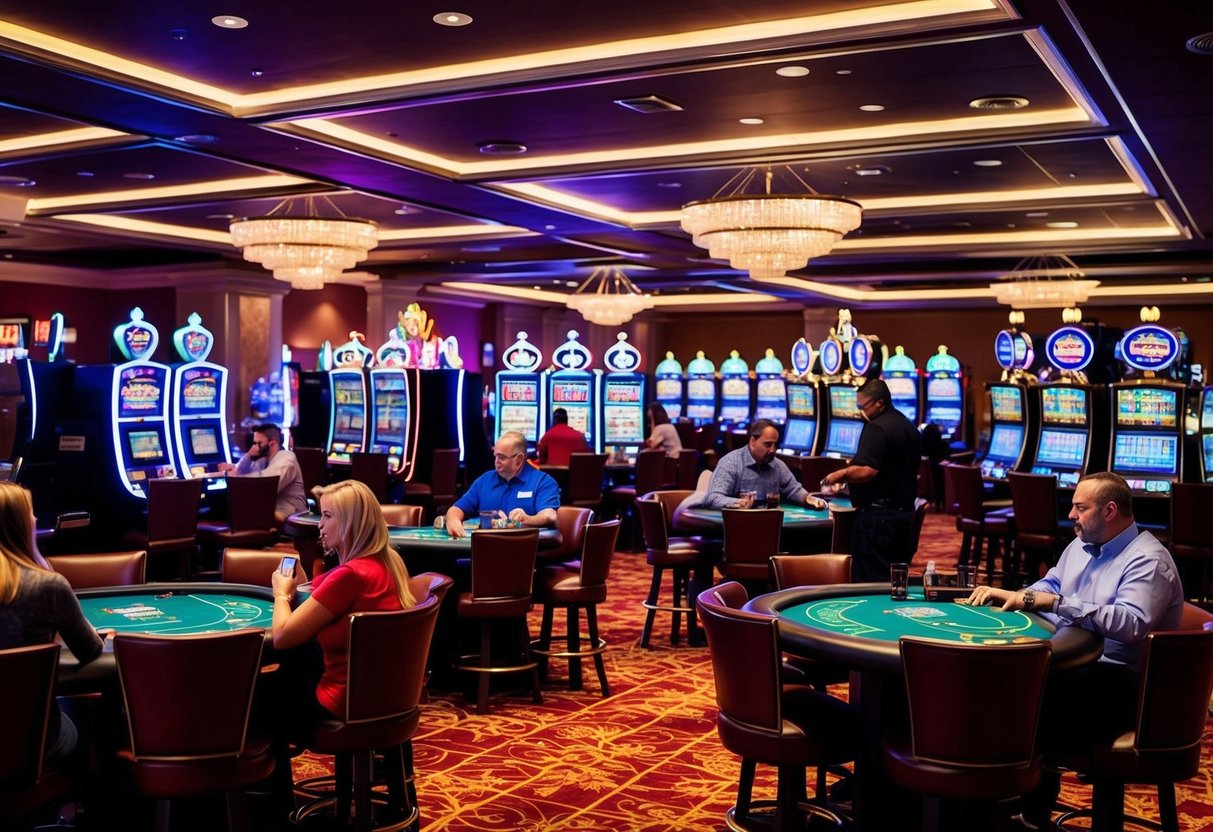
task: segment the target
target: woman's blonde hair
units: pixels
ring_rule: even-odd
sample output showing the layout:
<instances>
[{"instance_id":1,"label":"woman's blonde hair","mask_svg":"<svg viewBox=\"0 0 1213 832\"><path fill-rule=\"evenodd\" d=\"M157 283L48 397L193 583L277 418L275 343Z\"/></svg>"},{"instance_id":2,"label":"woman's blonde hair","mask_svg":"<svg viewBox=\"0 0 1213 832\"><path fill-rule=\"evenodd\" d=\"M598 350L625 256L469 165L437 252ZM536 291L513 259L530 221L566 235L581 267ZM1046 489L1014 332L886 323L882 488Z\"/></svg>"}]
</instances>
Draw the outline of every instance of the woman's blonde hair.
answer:
<instances>
[{"instance_id":1,"label":"woman's blonde hair","mask_svg":"<svg viewBox=\"0 0 1213 832\"><path fill-rule=\"evenodd\" d=\"M0 482L0 604L12 603L19 588L22 569L40 569L34 535L32 498L24 487L10 482Z\"/></svg>"},{"instance_id":2,"label":"woman's blonde hair","mask_svg":"<svg viewBox=\"0 0 1213 832\"><path fill-rule=\"evenodd\" d=\"M390 543L388 528L377 500L369 488L363 483L353 480L344 480L328 486L319 486L312 490L318 501L322 497L327 498L336 524L340 548L346 552L346 560L362 557L377 557L385 564L396 587L397 595L402 607L412 607L416 602L408 586L409 575L401 557Z\"/></svg>"}]
</instances>

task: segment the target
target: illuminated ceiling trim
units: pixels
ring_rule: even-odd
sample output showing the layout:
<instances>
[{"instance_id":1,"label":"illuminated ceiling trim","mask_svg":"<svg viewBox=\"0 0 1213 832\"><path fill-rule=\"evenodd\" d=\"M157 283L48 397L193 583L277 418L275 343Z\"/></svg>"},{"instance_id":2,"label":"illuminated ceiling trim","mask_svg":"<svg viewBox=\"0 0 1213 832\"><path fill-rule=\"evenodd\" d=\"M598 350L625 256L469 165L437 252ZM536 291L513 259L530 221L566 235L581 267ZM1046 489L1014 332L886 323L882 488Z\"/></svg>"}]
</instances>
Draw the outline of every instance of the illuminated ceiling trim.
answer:
<instances>
[{"instance_id":1,"label":"illuminated ceiling trim","mask_svg":"<svg viewBox=\"0 0 1213 832\"><path fill-rule=\"evenodd\" d=\"M131 134L99 127L84 127L67 130L51 132L0 140L0 155L61 146L118 138L129 138Z\"/></svg>"},{"instance_id":2,"label":"illuminated ceiling trim","mask_svg":"<svg viewBox=\"0 0 1213 832\"><path fill-rule=\"evenodd\" d=\"M144 201L177 199L183 197L206 196L230 196L234 193L317 184L312 180L282 175L264 175L221 180L213 180L185 185L139 188L88 194L78 194L49 198L34 198L29 201L29 212L47 213L81 207L135 200Z\"/></svg>"},{"instance_id":3,"label":"illuminated ceiling trim","mask_svg":"<svg viewBox=\"0 0 1213 832\"><path fill-rule=\"evenodd\" d=\"M454 281L426 286L427 291L443 290L463 295L490 295L519 300L527 300L551 303L563 306L570 294L545 290L538 290L520 286ZM705 305L740 305L790 302L776 296L763 293L707 293L701 294L671 296L653 295L654 308L670 308Z\"/></svg>"}]
</instances>

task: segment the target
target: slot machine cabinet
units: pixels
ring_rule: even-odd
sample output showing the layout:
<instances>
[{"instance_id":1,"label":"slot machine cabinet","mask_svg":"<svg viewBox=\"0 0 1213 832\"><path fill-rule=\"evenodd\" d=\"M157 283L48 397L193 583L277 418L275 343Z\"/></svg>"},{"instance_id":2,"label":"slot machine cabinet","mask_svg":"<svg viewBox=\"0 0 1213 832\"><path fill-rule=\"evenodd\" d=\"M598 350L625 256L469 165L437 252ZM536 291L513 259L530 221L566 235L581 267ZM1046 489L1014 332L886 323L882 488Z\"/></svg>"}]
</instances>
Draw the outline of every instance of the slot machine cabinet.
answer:
<instances>
[{"instance_id":1,"label":"slot machine cabinet","mask_svg":"<svg viewBox=\"0 0 1213 832\"><path fill-rule=\"evenodd\" d=\"M497 412L494 442L506 431L516 431L526 437L529 451L534 451L539 438L546 427L546 389L538 369L543 359L539 349L529 341L527 332L519 331L515 342L502 353L502 362L506 369L496 373L495 384Z\"/></svg>"},{"instance_id":2,"label":"slot machine cabinet","mask_svg":"<svg viewBox=\"0 0 1213 832\"><path fill-rule=\"evenodd\" d=\"M1035 447L1039 423L1038 398L1028 395L1028 386L1035 379L1028 370L1036 360L1032 339L1026 334L1014 329L1004 329L995 336L995 357L1004 372L1002 381L987 384L985 389L989 407L989 441L980 456L980 464L983 476L988 481L1005 482L1008 472L1026 470L1031 460L1031 449Z\"/></svg>"},{"instance_id":3,"label":"slot machine cabinet","mask_svg":"<svg viewBox=\"0 0 1213 832\"><path fill-rule=\"evenodd\" d=\"M1088 332L1078 326L1063 326L1049 336L1045 343L1045 358L1056 371L1057 380L1032 386L1032 393L1038 400L1037 406L1040 414L1040 430L1033 450L1032 473L1056 475L1060 488L1073 489L1083 474L1104 469L1106 462L1108 419L1106 390L1086 383L1085 370L1095 355L1095 343Z\"/></svg>"},{"instance_id":4,"label":"slot machine cabinet","mask_svg":"<svg viewBox=\"0 0 1213 832\"><path fill-rule=\"evenodd\" d=\"M683 367L675 358L673 352L667 352L664 359L658 363L653 373L654 377L655 401L663 406L671 422L675 422L683 415L684 385Z\"/></svg>"},{"instance_id":5,"label":"slot machine cabinet","mask_svg":"<svg viewBox=\"0 0 1213 832\"><path fill-rule=\"evenodd\" d=\"M895 349L895 353L885 364L881 376L889 388L893 406L915 425L919 425L921 421L919 370L914 361L906 354L903 346L897 345Z\"/></svg>"},{"instance_id":6,"label":"slot machine cabinet","mask_svg":"<svg viewBox=\"0 0 1213 832\"><path fill-rule=\"evenodd\" d=\"M584 434L591 450L596 453L602 452L602 430L600 422L601 411L599 405L602 380L602 370L592 368L593 354L579 340L579 333L575 330L568 330L566 341L555 349L551 358L554 369L545 372L548 404L547 415L549 425L551 412L558 408L566 409L568 417L568 425Z\"/></svg>"},{"instance_id":7,"label":"slot machine cabinet","mask_svg":"<svg viewBox=\"0 0 1213 832\"><path fill-rule=\"evenodd\" d=\"M940 345L936 354L927 360L923 380L924 423L936 425L940 428L943 440L951 445L967 445L969 441L966 414L967 410L968 386L962 365L955 357L950 355L945 345Z\"/></svg>"},{"instance_id":8,"label":"slot machine cabinet","mask_svg":"<svg viewBox=\"0 0 1213 832\"><path fill-rule=\"evenodd\" d=\"M856 395L857 386L849 376L844 377L846 350L840 339L831 334L819 347L819 361L823 377L821 399L824 418L824 435L819 443L820 454L837 458L850 458L857 451L859 439L863 426L862 414L858 406Z\"/></svg>"},{"instance_id":9,"label":"slot machine cabinet","mask_svg":"<svg viewBox=\"0 0 1213 832\"><path fill-rule=\"evenodd\" d=\"M1199 441L1200 475L1201 481L1208 483L1213 482L1213 387L1205 386L1200 393Z\"/></svg>"},{"instance_id":10,"label":"slot machine cabinet","mask_svg":"<svg viewBox=\"0 0 1213 832\"><path fill-rule=\"evenodd\" d=\"M816 358L810 345L802 337L793 344L790 359L791 369L786 385L787 416L781 441L781 452L801 455L814 455L818 438L819 391L817 380L810 374Z\"/></svg>"},{"instance_id":11,"label":"slot machine cabinet","mask_svg":"<svg viewBox=\"0 0 1213 832\"><path fill-rule=\"evenodd\" d=\"M369 370L370 410L368 448L369 452L387 455L389 474L406 479L412 478L416 451L418 415L417 406L419 383L417 369L410 369L410 346L404 339L403 327L397 326L389 335L388 339L376 352L376 366Z\"/></svg>"},{"instance_id":12,"label":"slot machine cabinet","mask_svg":"<svg viewBox=\"0 0 1213 832\"><path fill-rule=\"evenodd\" d=\"M331 465L349 465L352 461L352 453L366 451L369 435L369 369L375 360L372 352L362 344L363 334L351 331L349 342L332 352L334 368L329 373L330 403L330 428L327 445L328 453L327 461Z\"/></svg>"},{"instance_id":13,"label":"slot machine cabinet","mask_svg":"<svg viewBox=\"0 0 1213 832\"><path fill-rule=\"evenodd\" d=\"M1183 460L1184 418L1187 410L1185 386L1176 382L1160 380L1155 374L1166 371L1179 357L1181 346L1178 337L1170 330L1154 324L1146 324L1124 333L1120 347L1122 362L1143 376L1139 378L1113 383L1110 388L1112 418L1108 468L1125 479L1134 494L1157 497L1169 494L1173 483L1180 480Z\"/></svg>"},{"instance_id":14,"label":"slot machine cabinet","mask_svg":"<svg viewBox=\"0 0 1213 832\"><path fill-rule=\"evenodd\" d=\"M751 399L752 387L749 375L749 366L735 349L720 365L720 396L719 419L722 424L722 430L731 430L739 427L744 428L751 420Z\"/></svg>"},{"instance_id":15,"label":"slot machine cabinet","mask_svg":"<svg viewBox=\"0 0 1213 832\"><path fill-rule=\"evenodd\" d=\"M602 428L602 446L633 459L645 441L644 411L646 378L641 370L642 356L636 348L627 342L627 333L619 332L615 344L604 352L603 361L607 371L603 377L600 420Z\"/></svg>"},{"instance_id":16,"label":"slot machine cabinet","mask_svg":"<svg viewBox=\"0 0 1213 832\"><path fill-rule=\"evenodd\" d=\"M226 490L226 479L219 471L219 464L232 460L226 428L228 369L206 360L214 344L214 335L203 326L201 317L196 313L190 313L186 325L173 332L173 344L183 363L173 369L172 430L175 451L181 463L181 475L188 478L204 478L206 492Z\"/></svg>"},{"instance_id":17,"label":"slot machine cabinet","mask_svg":"<svg viewBox=\"0 0 1213 832\"><path fill-rule=\"evenodd\" d=\"M754 415L756 419L768 419L782 426L788 419L787 392L784 367L781 361L776 357L773 349L767 348L763 357L755 364L755 402Z\"/></svg>"},{"instance_id":18,"label":"slot machine cabinet","mask_svg":"<svg viewBox=\"0 0 1213 832\"><path fill-rule=\"evenodd\" d=\"M687 364L686 401L686 415L696 427L715 421L717 413L717 394L715 378L716 367L705 355L704 351L698 351L695 358Z\"/></svg>"}]
</instances>

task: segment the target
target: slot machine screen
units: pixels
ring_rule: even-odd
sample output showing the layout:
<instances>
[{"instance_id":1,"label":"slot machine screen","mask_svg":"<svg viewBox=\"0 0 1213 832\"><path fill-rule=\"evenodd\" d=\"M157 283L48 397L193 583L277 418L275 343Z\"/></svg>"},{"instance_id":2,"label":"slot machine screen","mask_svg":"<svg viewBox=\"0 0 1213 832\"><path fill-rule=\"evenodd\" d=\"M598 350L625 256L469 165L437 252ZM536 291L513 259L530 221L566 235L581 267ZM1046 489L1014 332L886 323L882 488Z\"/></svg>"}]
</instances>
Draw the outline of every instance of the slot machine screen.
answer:
<instances>
[{"instance_id":1,"label":"slot machine screen","mask_svg":"<svg viewBox=\"0 0 1213 832\"><path fill-rule=\"evenodd\" d=\"M692 378L687 381L687 416L692 419L703 420L712 420L715 416L715 388L713 378Z\"/></svg>"},{"instance_id":2,"label":"slot machine screen","mask_svg":"<svg viewBox=\"0 0 1213 832\"><path fill-rule=\"evenodd\" d=\"M797 384L789 384L787 388L787 403L789 417L804 417L813 418L815 414L815 400L813 388L809 385Z\"/></svg>"},{"instance_id":3,"label":"slot machine screen","mask_svg":"<svg viewBox=\"0 0 1213 832\"><path fill-rule=\"evenodd\" d=\"M161 415L164 411L162 406L167 373L159 367L147 366L125 367L120 373L118 397L118 418L134 418Z\"/></svg>"},{"instance_id":4,"label":"slot machine screen","mask_svg":"<svg viewBox=\"0 0 1213 832\"><path fill-rule=\"evenodd\" d=\"M813 443L815 428L815 423L809 420L794 418L787 420L784 432L782 447L790 450L807 451L811 449Z\"/></svg>"},{"instance_id":5,"label":"slot machine screen","mask_svg":"<svg viewBox=\"0 0 1213 832\"><path fill-rule=\"evenodd\" d=\"M373 377L376 443L403 445L407 422L406 380L403 376L392 374L378 374Z\"/></svg>"},{"instance_id":6,"label":"slot machine screen","mask_svg":"<svg viewBox=\"0 0 1213 832\"><path fill-rule=\"evenodd\" d=\"M589 404L591 383L589 379L553 381L551 388L551 410L561 407L567 410L569 426L589 436L590 412Z\"/></svg>"},{"instance_id":7,"label":"slot machine screen","mask_svg":"<svg viewBox=\"0 0 1213 832\"><path fill-rule=\"evenodd\" d=\"M930 378L927 383L926 400L927 412L925 422L954 427L960 423L962 416L961 412L962 392L960 379L951 376Z\"/></svg>"},{"instance_id":8,"label":"slot machine screen","mask_svg":"<svg viewBox=\"0 0 1213 832\"><path fill-rule=\"evenodd\" d=\"M1115 436L1113 451L1112 468L1119 471L1148 473L1164 475L1175 475L1177 466L1178 436L1171 434L1118 432Z\"/></svg>"},{"instance_id":9,"label":"slot machine screen","mask_svg":"<svg viewBox=\"0 0 1213 832\"><path fill-rule=\"evenodd\" d=\"M655 396L658 403L662 404L671 419L676 419L681 415L682 405L682 380L678 378L667 378L657 377L655 383Z\"/></svg>"},{"instance_id":10,"label":"slot machine screen","mask_svg":"<svg viewBox=\"0 0 1213 832\"><path fill-rule=\"evenodd\" d=\"M205 457L218 455L220 451L220 446L215 427L190 427L189 436L192 455L195 459Z\"/></svg>"},{"instance_id":11,"label":"slot machine screen","mask_svg":"<svg viewBox=\"0 0 1213 832\"><path fill-rule=\"evenodd\" d=\"M1066 387L1042 387L1041 391L1042 421L1045 424L1085 426L1087 422L1088 406L1088 391L1080 388Z\"/></svg>"},{"instance_id":12,"label":"slot machine screen","mask_svg":"<svg viewBox=\"0 0 1213 832\"><path fill-rule=\"evenodd\" d=\"M132 460L138 464L147 465L163 463L165 459L162 444L161 434L155 430L132 430L127 433L127 440Z\"/></svg>"},{"instance_id":13,"label":"slot machine screen","mask_svg":"<svg viewBox=\"0 0 1213 832\"><path fill-rule=\"evenodd\" d=\"M857 403L856 387L845 385L833 385L829 387L830 413L831 417L837 419L847 419L860 420L862 415Z\"/></svg>"},{"instance_id":14,"label":"slot machine screen","mask_svg":"<svg viewBox=\"0 0 1213 832\"><path fill-rule=\"evenodd\" d=\"M721 403L719 415L722 420L738 422L748 422L750 418L750 384L748 378L737 376L727 376L722 378L721 385Z\"/></svg>"},{"instance_id":15,"label":"slot machine screen","mask_svg":"<svg viewBox=\"0 0 1213 832\"><path fill-rule=\"evenodd\" d=\"M987 458L1010 462L1015 462L1020 457L1024 438L1024 428L1020 425L999 424L994 426L991 436L989 448L987 452Z\"/></svg>"},{"instance_id":16,"label":"slot machine screen","mask_svg":"<svg viewBox=\"0 0 1213 832\"><path fill-rule=\"evenodd\" d=\"M1136 428L1141 427L1166 428L1174 428L1178 427L1177 410L1177 394L1175 390L1147 387L1133 387L1116 389L1116 405L1115 420L1118 427Z\"/></svg>"},{"instance_id":17,"label":"slot machine screen","mask_svg":"<svg viewBox=\"0 0 1213 832\"><path fill-rule=\"evenodd\" d=\"M1041 431L1037 462L1052 465L1076 468L1081 468L1084 462L1087 436L1085 432L1066 431L1045 429Z\"/></svg>"},{"instance_id":18,"label":"slot machine screen","mask_svg":"<svg viewBox=\"0 0 1213 832\"><path fill-rule=\"evenodd\" d=\"M1213 388L1206 388L1203 398L1200 425L1201 429L1213 429Z\"/></svg>"},{"instance_id":19,"label":"slot machine screen","mask_svg":"<svg viewBox=\"0 0 1213 832\"><path fill-rule=\"evenodd\" d=\"M362 377L358 375L350 377L337 376L333 378L334 401L334 423L333 438L334 442L342 442L356 449L361 447L365 417L365 401Z\"/></svg>"},{"instance_id":20,"label":"slot machine screen","mask_svg":"<svg viewBox=\"0 0 1213 832\"><path fill-rule=\"evenodd\" d=\"M608 378L605 383L603 413L604 443L608 445L639 445L644 441L641 406L642 386L641 380L612 380Z\"/></svg>"},{"instance_id":21,"label":"slot machine screen","mask_svg":"<svg viewBox=\"0 0 1213 832\"><path fill-rule=\"evenodd\" d=\"M756 400L755 417L769 419L779 422L785 421L787 417L787 398L786 385L782 378L759 378L756 385Z\"/></svg>"},{"instance_id":22,"label":"slot machine screen","mask_svg":"<svg viewBox=\"0 0 1213 832\"><path fill-rule=\"evenodd\" d=\"M915 378L908 376L891 376L884 379L889 389L891 396L895 401L899 398L907 400L917 400L917 387Z\"/></svg>"},{"instance_id":23,"label":"slot machine screen","mask_svg":"<svg viewBox=\"0 0 1213 832\"><path fill-rule=\"evenodd\" d=\"M497 416L499 432L514 431L523 434L529 442L533 443L538 441L538 406L539 378L506 380L501 382Z\"/></svg>"},{"instance_id":24,"label":"slot machine screen","mask_svg":"<svg viewBox=\"0 0 1213 832\"><path fill-rule=\"evenodd\" d=\"M848 456L852 456L856 453L864 423L856 421L843 421L833 420L829 422L826 445L826 449L830 452L838 453Z\"/></svg>"},{"instance_id":25,"label":"slot machine screen","mask_svg":"<svg viewBox=\"0 0 1213 832\"><path fill-rule=\"evenodd\" d=\"M989 388L993 421L1020 422L1024 421L1022 388L1002 386L994 386Z\"/></svg>"},{"instance_id":26,"label":"slot machine screen","mask_svg":"<svg viewBox=\"0 0 1213 832\"><path fill-rule=\"evenodd\" d=\"M1213 461L1213 433L1209 433L1202 435L1202 443L1205 460ZM1213 482L1213 465L1210 465L1205 474L1205 478L1207 482Z\"/></svg>"},{"instance_id":27,"label":"slot machine screen","mask_svg":"<svg viewBox=\"0 0 1213 832\"><path fill-rule=\"evenodd\" d=\"M749 410L748 405L722 403L719 414L722 421L745 422L749 420Z\"/></svg>"},{"instance_id":28,"label":"slot machine screen","mask_svg":"<svg viewBox=\"0 0 1213 832\"><path fill-rule=\"evenodd\" d=\"M218 374L210 368L195 368L184 371L181 376L181 391L180 395L181 413L185 415L217 412L221 409L218 400L220 386Z\"/></svg>"}]
</instances>

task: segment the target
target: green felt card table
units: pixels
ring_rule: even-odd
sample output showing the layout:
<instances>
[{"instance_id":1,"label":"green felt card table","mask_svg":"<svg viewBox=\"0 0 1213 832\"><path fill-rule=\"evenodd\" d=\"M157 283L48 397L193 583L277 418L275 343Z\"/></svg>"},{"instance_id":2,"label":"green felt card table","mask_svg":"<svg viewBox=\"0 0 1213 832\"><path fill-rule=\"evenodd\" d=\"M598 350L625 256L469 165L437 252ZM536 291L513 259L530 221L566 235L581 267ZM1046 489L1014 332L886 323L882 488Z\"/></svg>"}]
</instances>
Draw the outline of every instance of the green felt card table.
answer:
<instances>
[{"instance_id":1,"label":"green felt card table","mask_svg":"<svg viewBox=\"0 0 1213 832\"><path fill-rule=\"evenodd\" d=\"M780 508L783 512L782 550L791 553L829 552L834 520L831 512L852 511L849 497L834 497L829 499L827 507L822 509L814 509L804 506L781 504ZM723 516L720 509L698 508L681 508L675 511L673 518L674 531L681 534L689 534L711 538L721 538L723 534Z\"/></svg>"}]
</instances>

